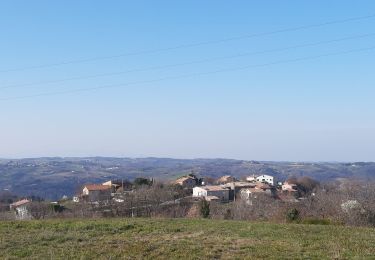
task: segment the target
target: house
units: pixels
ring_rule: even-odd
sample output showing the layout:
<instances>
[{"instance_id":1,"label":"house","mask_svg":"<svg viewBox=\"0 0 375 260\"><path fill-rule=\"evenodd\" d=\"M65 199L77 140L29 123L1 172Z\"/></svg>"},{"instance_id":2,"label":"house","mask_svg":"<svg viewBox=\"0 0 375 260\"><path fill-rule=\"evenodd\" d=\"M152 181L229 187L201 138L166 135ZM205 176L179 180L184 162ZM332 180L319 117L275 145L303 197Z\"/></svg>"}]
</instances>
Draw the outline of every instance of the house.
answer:
<instances>
[{"instance_id":1,"label":"house","mask_svg":"<svg viewBox=\"0 0 375 260\"><path fill-rule=\"evenodd\" d=\"M251 176L246 177L246 181L251 182L256 182L257 180L256 181L256 177L254 174Z\"/></svg>"},{"instance_id":2,"label":"house","mask_svg":"<svg viewBox=\"0 0 375 260\"><path fill-rule=\"evenodd\" d=\"M86 200L90 202L102 201L106 201L111 199L111 195L112 187L108 185L96 184L88 184L90 185L85 185L82 191L82 197Z\"/></svg>"},{"instance_id":3,"label":"house","mask_svg":"<svg viewBox=\"0 0 375 260\"><path fill-rule=\"evenodd\" d=\"M120 193L126 191L131 191L133 186L132 183L127 180L120 179L122 180L112 180L102 183L102 185L112 186L111 187L111 192L114 193Z\"/></svg>"},{"instance_id":4,"label":"house","mask_svg":"<svg viewBox=\"0 0 375 260\"><path fill-rule=\"evenodd\" d=\"M229 188L230 190L229 200L235 200L238 194L242 189L251 188L255 187L257 185L254 183L240 181L236 181L234 182L230 182L222 185L222 187Z\"/></svg>"},{"instance_id":5,"label":"house","mask_svg":"<svg viewBox=\"0 0 375 260\"><path fill-rule=\"evenodd\" d=\"M220 177L216 182L219 184L225 184L227 183L236 181L237 180L233 177L229 175L227 175Z\"/></svg>"},{"instance_id":6,"label":"house","mask_svg":"<svg viewBox=\"0 0 375 260\"><path fill-rule=\"evenodd\" d=\"M208 185L210 186L194 187L193 190L193 197L200 197L204 198L208 200L219 200L222 202L228 202L229 200L229 195L230 189L228 188L216 185Z\"/></svg>"},{"instance_id":7,"label":"house","mask_svg":"<svg viewBox=\"0 0 375 260\"><path fill-rule=\"evenodd\" d=\"M282 191L285 192L294 193L298 191L297 189L297 185L293 183L291 183L287 181L283 183L281 187L282 187Z\"/></svg>"},{"instance_id":8,"label":"house","mask_svg":"<svg viewBox=\"0 0 375 260\"><path fill-rule=\"evenodd\" d=\"M192 188L198 184L198 179L196 177L188 175L189 176L184 176L172 182L172 184L179 185L186 188Z\"/></svg>"},{"instance_id":9,"label":"house","mask_svg":"<svg viewBox=\"0 0 375 260\"><path fill-rule=\"evenodd\" d=\"M267 183L271 185L274 185L274 180L273 176L267 175L261 175L256 177L256 181L264 183Z\"/></svg>"},{"instance_id":10,"label":"house","mask_svg":"<svg viewBox=\"0 0 375 260\"><path fill-rule=\"evenodd\" d=\"M13 209L15 213L16 217L16 219L21 220L31 219L31 215L29 211L29 206L31 202L32 201L26 200L28 199L24 199L19 201L18 201L10 205L10 209Z\"/></svg>"},{"instance_id":11,"label":"house","mask_svg":"<svg viewBox=\"0 0 375 260\"><path fill-rule=\"evenodd\" d=\"M242 199L247 201L251 203L249 204L252 204L252 199L256 199L259 195L266 195L273 196L274 194L272 187L268 184L264 183L256 183L258 184L253 187L240 190L240 196Z\"/></svg>"}]
</instances>

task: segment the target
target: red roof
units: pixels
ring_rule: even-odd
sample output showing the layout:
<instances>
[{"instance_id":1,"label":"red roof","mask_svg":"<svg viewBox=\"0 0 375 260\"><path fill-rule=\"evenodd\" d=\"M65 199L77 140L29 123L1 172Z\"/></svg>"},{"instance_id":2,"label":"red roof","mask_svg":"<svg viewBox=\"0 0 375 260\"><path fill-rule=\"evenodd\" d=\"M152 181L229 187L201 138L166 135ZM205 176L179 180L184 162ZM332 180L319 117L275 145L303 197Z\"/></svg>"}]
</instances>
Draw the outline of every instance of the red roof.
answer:
<instances>
[{"instance_id":1,"label":"red roof","mask_svg":"<svg viewBox=\"0 0 375 260\"><path fill-rule=\"evenodd\" d=\"M18 201L14 203L13 203L10 205L12 208L21 206L22 205L29 203L30 201L26 199L24 199L19 201Z\"/></svg>"},{"instance_id":2,"label":"red roof","mask_svg":"<svg viewBox=\"0 0 375 260\"><path fill-rule=\"evenodd\" d=\"M95 184L88 184L90 185L85 185L85 189L86 187L89 191L98 190L106 190L111 189L111 186L107 185Z\"/></svg>"}]
</instances>

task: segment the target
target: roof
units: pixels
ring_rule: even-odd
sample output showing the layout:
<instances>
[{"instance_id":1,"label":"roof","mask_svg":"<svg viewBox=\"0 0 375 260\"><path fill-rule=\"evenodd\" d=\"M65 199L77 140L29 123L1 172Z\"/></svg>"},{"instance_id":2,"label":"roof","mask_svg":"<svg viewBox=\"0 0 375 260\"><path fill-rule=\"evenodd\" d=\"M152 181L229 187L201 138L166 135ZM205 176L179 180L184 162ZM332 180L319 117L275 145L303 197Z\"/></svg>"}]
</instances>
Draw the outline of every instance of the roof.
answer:
<instances>
[{"instance_id":1,"label":"roof","mask_svg":"<svg viewBox=\"0 0 375 260\"><path fill-rule=\"evenodd\" d=\"M273 178L273 176L265 174L263 174L256 177L257 178L264 177L269 178Z\"/></svg>"},{"instance_id":2,"label":"roof","mask_svg":"<svg viewBox=\"0 0 375 260\"><path fill-rule=\"evenodd\" d=\"M13 207L17 207L21 206L30 202L30 201L26 199L22 199L24 200L21 200L11 204L10 206Z\"/></svg>"},{"instance_id":3,"label":"roof","mask_svg":"<svg viewBox=\"0 0 375 260\"><path fill-rule=\"evenodd\" d=\"M207 196L204 198L208 201L218 200L220 199L216 196Z\"/></svg>"},{"instance_id":4,"label":"roof","mask_svg":"<svg viewBox=\"0 0 375 260\"><path fill-rule=\"evenodd\" d=\"M263 189L271 189L271 186L269 184L263 183L257 183L256 188Z\"/></svg>"},{"instance_id":5,"label":"roof","mask_svg":"<svg viewBox=\"0 0 375 260\"><path fill-rule=\"evenodd\" d=\"M89 191L100 190L106 190L111 189L111 186L107 185L95 184L91 184L83 186L89 190Z\"/></svg>"},{"instance_id":6,"label":"roof","mask_svg":"<svg viewBox=\"0 0 375 260\"><path fill-rule=\"evenodd\" d=\"M208 191L222 191L224 190L225 191L229 189L221 186L215 185L210 185L208 186L197 187Z\"/></svg>"},{"instance_id":7,"label":"roof","mask_svg":"<svg viewBox=\"0 0 375 260\"><path fill-rule=\"evenodd\" d=\"M191 179L191 180L195 180L193 177L189 176L184 176L179 178L174 182L181 182Z\"/></svg>"},{"instance_id":8,"label":"roof","mask_svg":"<svg viewBox=\"0 0 375 260\"><path fill-rule=\"evenodd\" d=\"M239 188L242 187L253 187L257 184L249 182L247 182L239 181L235 181L237 182L233 182L225 184L224 186L232 186L235 185L233 186Z\"/></svg>"},{"instance_id":9,"label":"roof","mask_svg":"<svg viewBox=\"0 0 375 260\"><path fill-rule=\"evenodd\" d=\"M297 184L292 182L285 181L283 184L284 185L297 186Z\"/></svg>"},{"instance_id":10,"label":"roof","mask_svg":"<svg viewBox=\"0 0 375 260\"><path fill-rule=\"evenodd\" d=\"M241 192L245 192L256 193L266 193L266 189L264 189L257 187L251 187L253 188L248 188L241 190Z\"/></svg>"},{"instance_id":11,"label":"roof","mask_svg":"<svg viewBox=\"0 0 375 260\"><path fill-rule=\"evenodd\" d=\"M216 181L221 182L227 182L228 180L232 180L235 178L229 175L226 175L221 177Z\"/></svg>"}]
</instances>

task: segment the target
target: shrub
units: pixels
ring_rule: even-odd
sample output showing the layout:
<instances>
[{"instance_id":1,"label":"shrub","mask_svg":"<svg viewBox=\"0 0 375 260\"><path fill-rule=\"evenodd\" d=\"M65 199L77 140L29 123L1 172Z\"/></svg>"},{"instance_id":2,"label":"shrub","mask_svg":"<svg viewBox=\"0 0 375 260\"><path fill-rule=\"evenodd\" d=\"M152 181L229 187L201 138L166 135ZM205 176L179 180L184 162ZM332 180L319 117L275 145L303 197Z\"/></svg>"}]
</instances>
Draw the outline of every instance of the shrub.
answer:
<instances>
[{"instance_id":1,"label":"shrub","mask_svg":"<svg viewBox=\"0 0 375 260\"><path fill-rule=\"evenodd\" d=\"M299 211L295 208L288 210L288 212L286 214L286 218L288 222L293 222L299 220L299 215L300 215Z\"/></svg>"},{"instance_id":2,"label":"shrub","mask_svg":"<svg viewBox=\"0 0 375 260\"><path fill-rule=\"evenodd\" d=\"M208 202L204 199L200 202L200 215L204 218L208 218L210 214L210 206Z\"/></svg>"}]
</instances>

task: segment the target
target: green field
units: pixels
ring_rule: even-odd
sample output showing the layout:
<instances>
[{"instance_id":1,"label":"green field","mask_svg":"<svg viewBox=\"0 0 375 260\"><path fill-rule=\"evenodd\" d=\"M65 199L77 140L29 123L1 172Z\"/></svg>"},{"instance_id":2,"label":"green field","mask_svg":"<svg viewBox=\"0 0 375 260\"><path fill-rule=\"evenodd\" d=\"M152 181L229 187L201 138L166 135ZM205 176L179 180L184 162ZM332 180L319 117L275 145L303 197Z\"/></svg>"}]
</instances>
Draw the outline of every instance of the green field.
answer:
<instances>
[{"instance_id":1,"label":"green field","mask_svg":"<svg viewBox=\"0 0 375 260\"><path fill-rule=\"evenodd\" d=\"M311 259L345 259L349 258L368 259L375 259L375 229L367 228L356 228L337 226L285 224L255 223L234 221L173 219L100 219L96 220L59 220L12 222L0 222L0 259L7 259L29 258L36 259L179 259L242 259L281 258L298 259L302 258Z\"/></svg>"}]
</instances>

